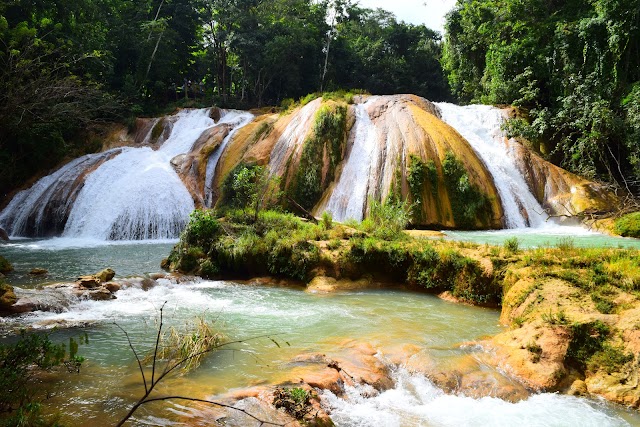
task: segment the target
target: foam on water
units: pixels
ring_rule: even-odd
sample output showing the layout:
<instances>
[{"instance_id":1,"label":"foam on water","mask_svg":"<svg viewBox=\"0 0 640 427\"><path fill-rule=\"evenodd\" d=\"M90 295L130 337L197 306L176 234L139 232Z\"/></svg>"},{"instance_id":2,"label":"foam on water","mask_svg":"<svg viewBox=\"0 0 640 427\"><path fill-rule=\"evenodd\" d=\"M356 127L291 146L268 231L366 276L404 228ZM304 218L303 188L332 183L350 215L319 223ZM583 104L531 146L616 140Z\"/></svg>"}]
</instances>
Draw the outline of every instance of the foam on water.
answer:
<instances>
[{"instance_id":1,"label":"foam on water","mask_svg":"<svg viewBox=\"0 0 640 427\"><path fill-rule=\"evenodd\" d=\"M322 402L330 411L333 420L339 427L367 427L371 426L388 427L433 426L443 427L484 426L521 426L534 427L553 426L582 427L629 426L630 424L604 407L586 399L547 393L535 395L525 400L514 403L491 397L486 397L478 399L465 396L445 393L422 375L410 374L406 369L398 368L394 373L395 388L379 393L369 387L347 387L346 397L340 398L326 390L321 393Z\"/></svg>"}]
</instances>

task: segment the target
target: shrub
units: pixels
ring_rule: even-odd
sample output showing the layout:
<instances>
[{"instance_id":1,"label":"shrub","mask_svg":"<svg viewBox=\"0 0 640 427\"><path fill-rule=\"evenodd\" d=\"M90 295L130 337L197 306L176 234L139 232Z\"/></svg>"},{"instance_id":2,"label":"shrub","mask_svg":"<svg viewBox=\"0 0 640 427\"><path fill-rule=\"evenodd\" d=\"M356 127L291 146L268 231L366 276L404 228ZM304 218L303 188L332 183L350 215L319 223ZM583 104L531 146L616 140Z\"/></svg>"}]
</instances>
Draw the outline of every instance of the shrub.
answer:
<instances>
[{"instance_id":1,"label":"shrub","mask_svg":"<svg viewBox=\"0 0 640 427\"><path fill-rule=\"evenodd\" d=\"M513 238L506 239L504 243L504 247L507 252L508 253L512 254L516 254L519 250L519 239L515 237L511 237Z\"/></svg>"},{"instance_id":2,"label":"shrub","mask_svg":"<svg viewBox=\"0 0 640 427\"><path fill-rule=\"evenodd\" d=\"M0 273L7 273L13 271L13 267L10 262L5 259L4 257L0 256Z\"/></svg>"},{"instance_id":3,"label":"shrub","mask_svg":"<svg viewBox=\"0 0 640 427\"><path fill-rule=\"evenodd\" d=\"M363 231L372 232L374 236L384 240L392 240L404 237L403 231L409 223L411 216L411 205L405 201L395 200L389 198L383 203L370 199L369 202L369 215L368 219L362 222Z\"/></svg>"},{"instance_id":4,"label":"shrub","mask_svg":"<svg viewBox=\"0 0 640 427\"><path fill-rule=\"evenodd\" d=\"M620 370L622 366L634 359L633 354L625 352L623 347L616 347L606 343L602 346L602 350L597 353L587 361L587 369L592 372L596 372L602 370L609 374Z\"/></svg>"},{"instance_id":5,"label":"shrub","mask_svg":"<svg viewBox=\"0 0 640 427\"><path fill-rule=\"evenodd\" d=\"M332 215L329 211L324 211L322 214L322 224L325 230L329 230L332 229L333 225L333 220Z\"/></svg>"},{"instance_id":6,"label":"shrub","mask_svg":"<svg viewBox=\"0 0 640 427\"><path fill-rule=\"evenodd\" d=\"M221 227L219 222L215 215L215 212L211 210L199 210L197 209L192 212L190 216L190 220L183 233L183 239L187 244L200 246L208 252L209 247L217 238L221 231Z\"/></svg>"},{"instance_id":7,"label":"shrub","mask_svg":"<svg viewBox=\"0 0 640 427\"><path fill-rule=\"evenodd\" d=\"M602 350L605 342L610 332L609 326L598 320L597 321L585 323L575 323L570 326L571 339L569 345L565 358L570 363L576 365L579 369L584 370L587 368L587 363L590 357Z\"/></svg>"},{"instance_id":8,"label":"shrub","mask_svg":"<svg viewBox=\"0 0 640 427\"><path fill-rule=\"evenodd\" d=\"M463 228L474 228L477 222L488 225L492 216L491 204L488 197L477 187L471 183L469 176L462 162L456 158L454 153L449 151L446 154L442 164L444 178L448 193L455 222L458 227Z\"/></svg>"},{"instance_id":9,"label":"shrub","mask_svg":"<svg viewBox=\"0 0 640 427\"><path fill-rule=\"evenodd\" d=\"M640 212L636 212L624 216L616 220L614 228L615 232L620 235L625 237L629 237L640 238Z\"/></svg>"}]
</instances>

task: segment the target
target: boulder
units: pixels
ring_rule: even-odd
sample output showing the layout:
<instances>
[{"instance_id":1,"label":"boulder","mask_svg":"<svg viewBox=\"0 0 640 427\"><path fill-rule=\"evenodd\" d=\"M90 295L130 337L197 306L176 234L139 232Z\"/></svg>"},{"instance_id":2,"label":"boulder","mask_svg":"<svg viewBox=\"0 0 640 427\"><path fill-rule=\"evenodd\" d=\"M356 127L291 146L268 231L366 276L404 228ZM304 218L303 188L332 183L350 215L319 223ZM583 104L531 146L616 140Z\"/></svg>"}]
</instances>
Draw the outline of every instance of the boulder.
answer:
<instances>
[{"instance_id":1,"label":"boulder","mask_svg":"<svg viewBox=\"0 0 640 427\"><path fill-rule=\"evenodd\" d=\"M112 280L115 275L115 271L111 268L107 268L95 274L94 276L100 280L100 282L108 282Z\"/></svg>"},{"instance_id":2,"label":"boulder","mask_svg":"<svg viewBox=\"0 0 640 427\"><path fill-rule=\"evenodd\" d=\"M9 241L9 237L7 233L4 229L0 228L0 241Z\"/></svg>"},{"instance_id":3,"label":"boulder","mask_svg":"<svg viewBox=\"0 0 640 427\"><path fill-rule=\"evenodd\" d=\"M81 288L87 289L91 289L99 287L101 285L101 281L98 277L92 276L81 276L76 283Z\"/></svg>"},{"instance_id":4,"label":"boulder","mask_svg":"<svg viewBox=\"0 0 640 427\"><path fill-rule=\"evenodd\" d=\"M31 275L35 276L39 276L46 275L48 272L48 270L43 268L34 268L28 273Z\"/></svg>"},{"instance_id":5,"label":"boulder","mask_svg":"<svg viewBox=\"0 0 640 427\"><path fill-rule=\"evenodd\" d=\"M109 282L104 284L104 288L106 288L109 292L114 293L120 290L121 289L121 285L117 283L113 282Z\"/></svg>"},{"instance_id":6,"label":"boulder","mask_svg":"<svg viewBox=\"0 0 640 427\"><path fill-rule=\"evenodd\" d=\"M10 284L0 282L0 311L3 311L16 303L17 299L16 295L12 286L8 285Z\"/></svg>"}]
</instances>

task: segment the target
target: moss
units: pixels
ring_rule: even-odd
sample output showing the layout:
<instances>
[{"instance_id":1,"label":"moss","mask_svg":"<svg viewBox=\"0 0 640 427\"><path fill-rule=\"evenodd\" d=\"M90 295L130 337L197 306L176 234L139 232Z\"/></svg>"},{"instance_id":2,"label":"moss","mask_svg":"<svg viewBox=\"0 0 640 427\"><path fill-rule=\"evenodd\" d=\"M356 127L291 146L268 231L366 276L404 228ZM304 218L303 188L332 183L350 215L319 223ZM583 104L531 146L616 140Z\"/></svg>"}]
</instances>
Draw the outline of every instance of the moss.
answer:
<instances>
[{"instance_id":1,"label":"moss","mask_svg":"<svg viewBox=\"0 0 640 427\"><path fill-rule=\"evenodd\" d=\"M474 228L477 223L487 226L491 223L492 214L490 201L487 195L483 193L479 188L471 183L469 176L462 162L456 158L452 152L447 152L444 160L442 164L445 183L451 204L454 220L458 228Z\"/></svg>"},{"instance_id":2,"label":"moss","mask_svg":"<svg viewBox=\"0 0 640 427\"><path fill-rule=\"evenodd\" d=\"M640 238L640 212L636 212L624 216L620 218L615 221L614 231L618 234L625 237L629 237Z\"/></svg>"},{"instance_id":3,"label":"moss","mask_svg":"<svg viewBox=\"0 0 640 427\"><path fill-rule=\"evenodd\" d=\"M575 323L570 326L570 331L571 337L567 352L565 357L565 361L583 371L587 368L587 363L592 356L602 350L610 332L609 326L598 320L597 321L585 323Z\"/></svg>"},{"instance_id":4,"label":"moss","mask_svg":"<svg viewBox=\"0 0 640 427\"><path fill-rule=\"evenodd\" d=\"M0 278L0 309L9 307L13 305L17 300L13 287L8 284L4 282L4 280Z\"/></svg>"},{"instance_id":5,"label":"moss","mask_svg":"<svg viewBox=\"0 0 640 427\"><path fill-rule=\"evenodd\" d=\"M336 167L342 159L343 149L346 143L347 131L346 133L347 111L346 105L334 104L325 104L317 112L314 121L313 130L310 137L305 141L301 157L289 190L290 196L303 207L310 210L318 201L334 177ZM323 169L325 156L329 162L327 173L323 177Z\"/></svg>"},{"instance_id":6,"label":"moss","mask_svg":"<svg viewBox=\"0 0 640 427\"><path fill-rule=\"evenodd\" d=\"M154 143L158 140L160 136L161 136L164 129L165 121L164 117L156 123L152 129L151 136L151 142Z\"/></svg>"},{"instance_id":7,"label":"moss","mask_svg":"<svg viewBox=\"0 0 640 427\"><path fill-rule=\"evenodd\" d=\"M0 273L8 273L12 271L14 269L11 263L4 258L5 257L0 256Z\"/></svg>"},{"instance_id":8,"label":"moss","mask_svg":"<svg viewBox=\"0 0 640 427\"><path fill-rule=\"evenodd\" d=\"M606 343L602 346L602 350L593 355L587 362L587 369L591 372L603 371L611 375L614 372L619 372L623 366L634 359L633 354L625 352L623 347L619 346L616 346Z\"/></svg>"}]
</instances>

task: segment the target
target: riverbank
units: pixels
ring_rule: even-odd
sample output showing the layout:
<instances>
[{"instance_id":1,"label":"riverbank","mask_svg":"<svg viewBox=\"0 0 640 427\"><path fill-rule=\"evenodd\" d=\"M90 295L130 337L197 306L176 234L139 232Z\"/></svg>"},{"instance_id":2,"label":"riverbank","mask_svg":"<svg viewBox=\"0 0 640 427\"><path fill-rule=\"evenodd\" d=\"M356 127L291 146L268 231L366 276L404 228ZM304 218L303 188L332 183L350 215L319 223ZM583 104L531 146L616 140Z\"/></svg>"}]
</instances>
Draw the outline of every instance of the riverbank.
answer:
<instances>
[{"instance_id":1,"label":"riverbank","mask_svg":"<svg viewBox=\"0 0 640 427\"><path fill-rule=\"evenodd\" d=\"M212 212L201 212L195 216L164 265L172 270L215 278L244 278L266 274L301 281L310 292L331 292L377 287L402 287L439 294L449 299L470 304L501 308L501 321L509 325L511 329L479 344L489 350L486 361L515 375L529 390L603 396L610 401L637 408L640 403L640 394L637 384L640 343L640 253L637 249L591 248L576 248L568 238L555 247L521 250L516 239L508 240L503 247L429 239L416 239L382 224L345 225L333 224L328 218L316 225L290 215L266 212L256 216L235 212L222 219L215 218Z\"/></svg>"}]
</instances>

